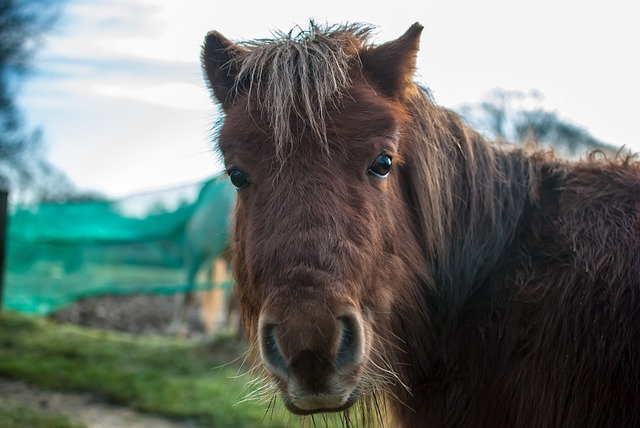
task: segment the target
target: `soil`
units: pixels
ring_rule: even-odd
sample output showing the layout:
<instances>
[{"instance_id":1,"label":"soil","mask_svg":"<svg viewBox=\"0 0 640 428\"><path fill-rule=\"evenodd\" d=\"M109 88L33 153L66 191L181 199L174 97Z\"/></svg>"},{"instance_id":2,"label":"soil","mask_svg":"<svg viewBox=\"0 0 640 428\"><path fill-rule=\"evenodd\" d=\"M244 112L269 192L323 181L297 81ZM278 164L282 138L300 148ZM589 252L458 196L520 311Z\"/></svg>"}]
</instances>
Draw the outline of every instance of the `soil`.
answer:
<instances>
[{"instance_id":1,"label":"soil","mask_svg":"<svg viewBox=\"0 0 640 428\"><path fill-rule=\"evenodd\" d=\"M79 300L51 316L55 320L72 323L88 327L126 332L143 335L167 334L174 308L174 295L132 295L130 296L103 296ZM204 329L199 319L199 306L195 301L188 311L188 334L198 336L204 334Z\"/></svg>"}]
</instances>

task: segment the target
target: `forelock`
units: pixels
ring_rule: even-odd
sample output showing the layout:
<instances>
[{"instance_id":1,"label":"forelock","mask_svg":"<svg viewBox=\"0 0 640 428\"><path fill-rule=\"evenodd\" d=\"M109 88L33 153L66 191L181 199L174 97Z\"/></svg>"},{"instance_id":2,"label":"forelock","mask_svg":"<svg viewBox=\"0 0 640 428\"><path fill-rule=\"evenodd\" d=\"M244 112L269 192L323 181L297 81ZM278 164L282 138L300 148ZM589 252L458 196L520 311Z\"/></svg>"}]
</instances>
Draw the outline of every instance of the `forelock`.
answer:
<instances>
[{"instance_id":1,"label":"forelock","mask_svg":"<svg viewBox=\"0 0 640 428\"><path fill-rule=\"evenodd\" d=\"M297 116L324 145L328 151L326 125L328 105L338 106L345 89L351 84L350 70L356 63L359 67L358 53L367 43L372 27L359 24L332 26L320 26L312 21L308 29L297 29L288 33L277 32L273 39L260 39L241 43L244 52L239 59L239 70L234 91L247 93L249 97L255 95L259 109L269 125L275 141L276 155L280 158L286 156L285 151L296 139L291 126L292 116Z\"/></svg>"}]
</instances>

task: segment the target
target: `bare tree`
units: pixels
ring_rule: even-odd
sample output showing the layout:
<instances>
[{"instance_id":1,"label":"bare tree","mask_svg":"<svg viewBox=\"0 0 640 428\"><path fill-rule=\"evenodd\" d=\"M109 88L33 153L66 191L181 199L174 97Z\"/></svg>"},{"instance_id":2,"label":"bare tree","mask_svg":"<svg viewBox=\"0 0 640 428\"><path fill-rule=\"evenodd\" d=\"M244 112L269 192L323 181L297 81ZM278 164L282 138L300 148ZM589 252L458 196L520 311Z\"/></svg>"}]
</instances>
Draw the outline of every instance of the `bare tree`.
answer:
<instances>
[{"instance_id":1,"label":"bare tree","mask_svg":"<svg viewBox=\"0 0 640 428\"><path fill-rule=\"evenodd\" d=\"M584 128L561 118L557 112L548 111L542 108L543 95L537 91L526 93L519 91L508 91L501 89L495 89L483 100L477 104L468 104L461 107L459 111L471 125L490 138L518 143L534 142L552 148L561 154L574 157L593 150L601 150L608 153L614 153L619 149L594 137Z\"/></svg>"},{"instance_id":2,"label":"bare tree","mask_svg":"<svg viewBox=\"0 0 640 428\"><path fill-rule=\"evenodd\" d=\"M28 129L22 113L18 108L15 101L20 84L30 71L34 57L45 36L55 23L63 2L52 2L48 0L0 0L0 189L15 191L29 191L36 198L48 195L52 192L59 193L70 192L73 187L69 179L46 160L42 148L42 133L40 129Z\"/></svg>"}]
</instances>

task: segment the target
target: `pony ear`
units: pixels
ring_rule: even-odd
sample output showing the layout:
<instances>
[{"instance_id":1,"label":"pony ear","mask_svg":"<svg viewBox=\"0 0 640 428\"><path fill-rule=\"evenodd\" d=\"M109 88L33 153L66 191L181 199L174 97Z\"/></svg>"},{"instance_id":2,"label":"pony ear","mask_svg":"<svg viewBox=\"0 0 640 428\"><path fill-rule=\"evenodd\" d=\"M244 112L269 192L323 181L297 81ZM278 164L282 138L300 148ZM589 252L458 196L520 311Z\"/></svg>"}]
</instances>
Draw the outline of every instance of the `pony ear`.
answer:
<instances>
[{"instance_id":1,"label":"pony ear","mask_svg":"<svg viewBox=\"0 0 640 428\"><path fill-rule=\"evenodd\" d=\"M211 31L206 37L201 56L202 67L210 89L217 100L222 106L225 109L233 104L235 96L236 80L240 67L240 60L244 50L240 47L227 39L221 34L215 31Z\"/></svg>"},{"instance_id":2,"label":"pony ear","mask_svg":"<svg viewBox=\"0 0 640 428\"><path fill-rule=\"evenodd\" d=\"M416 21L402 36L397 39L378 46L366 49L359 54L364 69L373 80L377 88L381 89L385 95L394 98L402 98L405 89L411 84L415 67L421 32L424 27Z\"/></svg>"}]
</instances>

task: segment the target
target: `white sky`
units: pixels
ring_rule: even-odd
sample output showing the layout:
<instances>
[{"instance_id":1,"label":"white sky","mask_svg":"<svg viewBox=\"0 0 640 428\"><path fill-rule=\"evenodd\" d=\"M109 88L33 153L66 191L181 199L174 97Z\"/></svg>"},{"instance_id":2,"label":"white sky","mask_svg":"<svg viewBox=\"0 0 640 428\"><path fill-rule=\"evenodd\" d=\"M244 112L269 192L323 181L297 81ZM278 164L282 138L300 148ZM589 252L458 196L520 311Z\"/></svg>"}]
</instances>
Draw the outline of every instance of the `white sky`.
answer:
<instances>
[{"instance_id":1,"label":"white sky","mask_svg":"<svg viewBox=\"0 0 640 428\"><path fill-rule=\"evenodd\" d=\"M82 188L96 189L112 196L192 181L210 176L219 170L216 157L211 151L210 130L216 114L202 80L198 53L206 32L215 29L235 40L269 37L274 29L290 30L295 24L306 27L310 17L319 22L365 22L378 26L376 41L382 42L398 37L416 20L425 25L418 62L419 79L431 88L439 104L449 107L478 101L493 88L528 91L537 88L545 97L544 106L590 131L596 138L640 151L640 127L637 119L640 94L640 9L629 0L585 1L540 0L524 2L511 0L373 0L366 3L330 0L314 2L271 0L226 2L209 0L69 0L57 31L49 37L37 63L37 72L23 87L21 103L31 124L42 126L50 160L65 171Z\"/></svg>"}]
</instances>

